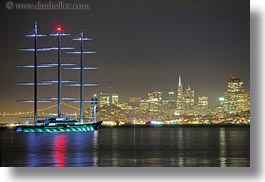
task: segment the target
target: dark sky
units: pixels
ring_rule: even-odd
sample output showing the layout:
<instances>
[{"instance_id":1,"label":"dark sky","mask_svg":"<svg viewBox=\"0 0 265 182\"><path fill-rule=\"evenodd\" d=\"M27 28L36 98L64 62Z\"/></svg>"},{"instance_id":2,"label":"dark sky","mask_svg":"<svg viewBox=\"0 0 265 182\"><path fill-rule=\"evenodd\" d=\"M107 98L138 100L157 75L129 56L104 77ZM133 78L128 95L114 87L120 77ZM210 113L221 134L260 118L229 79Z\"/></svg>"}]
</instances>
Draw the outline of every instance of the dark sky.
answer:
<instances>
[{"instance_id":1,"label":"dark sky","mask_svg":"<svg viewBox=\"0 0 265 182\"><path fill-rule=\"evenodd\" d=\"M60 22L65 31L73 35L63 39L63 44L76 47L79 45L71 41L72 36L78 33L82 25L86 34L94 39L86 44L86 50L96 50L98 54L91 56L86 56L87 65L97 65L101 70L86 72L86 81L99 82L101 87L85 90L88 98L94 93L102 92L110 92L109 86L112 85L112 92L118 92L123 101L134 95L146 98L148 92L155 89L161 89L165 95L169 90L176 90L178 75L181 75L185 89L190 84L191 88L195 89L196 95L209 95L211 107L217 103L218 97L223 95L226 88L226 82L232 76L240 77L244 82L245 90L249 90L250 71L249 48L249 0L243 0L118 0L96 0L92 1L79 1L91 3L91 10L68 11L60 10L55 11L49 10L5 10L5 2L1 3L0 56L0 70L1 96L0 112L7 111L23 111L32 110L32 105L16 103L16 99L26 99L32 97L32 91L31 87L16 86L16 82L32 80L33 71L17 69L16 65L33 63L33 54L17 51L22 47L32 47L33 41L23 35L32 30L34 21L38 20L39 32L47 34L54 31L56 23ZM40 53L40 63L57 61L56 52L50 53ZM45 69L41 72L41 79L55 79L56 69ZM42 88L41 96L56 96L56 86ZM49 37L39 40L41 46L56 46L56 38ZM64 71L63 78L68 79L78 79L78 74L73 71ZM79 60L77 56L63 54L63 62L78 62ZM78 96L78 89L63 89L63 95ZM29 0L25 2L33 2Z\"/></svg>"}]
</instances>

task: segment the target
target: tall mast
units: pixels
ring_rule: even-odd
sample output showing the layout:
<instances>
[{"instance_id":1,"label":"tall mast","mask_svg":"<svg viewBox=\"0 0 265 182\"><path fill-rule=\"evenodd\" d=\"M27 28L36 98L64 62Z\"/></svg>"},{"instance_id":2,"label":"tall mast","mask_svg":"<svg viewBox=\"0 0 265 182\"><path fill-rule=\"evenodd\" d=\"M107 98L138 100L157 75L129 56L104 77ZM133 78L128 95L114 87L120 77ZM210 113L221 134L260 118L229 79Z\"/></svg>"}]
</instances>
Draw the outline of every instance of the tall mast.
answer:
<instances>
[{"instance_id":1,"label":"tall mast","mask_svg":"<svg viewBox=\"0 0 265 182\"><path fill-rule=\"evenodd\" d=\"M58 23L57 27L55 32L50 34L50 36L57 36L57 46L56 48L52 48L53 50L57 50L57 55L58 57L57 64L46 64L53 66L53 65L57 66L57 81L53 81L52 79L51 83L55 83L59 84L57 86L57 116L59 119L62 115L61 105L62 97L62 83L69 83L74 82L76 81L66 80L62 80L62 72L61 67L64 66L71 66L76 64L68 64L62 63L61 58L61 51L64 50L69 50L74 48L68 47L62 47L61 44L61 37L64 36L68 36L69 34L64 33L63 30L62 26ZM70 99L68 98L62 98L65 99Z\"/></svg>"},{"instance_id":2,"label":"tall mast","mask_svg":"<svg viewBox=\"0 0 265 182\"><path fill-rule=\"evenodd\" d=\"M38 100L38 85L51 85L51 83L46 83L45 81L39 82L38 79L38 68L46 68L51 66L38 65L38 52L41 51L49 51L52 49L50 48L38 48L38 40L37 42L38 37L44 37L47 35L39 34L38 31L37 22L35 22L34 27L34 28L31 32L26 35L26 37L34 38L34 48L24 48L18 49L21 51L34 52L34 64L32 65L21 65L16 67L23 68L34 68L33 71L34 71L33 76L34 81L32 82L27 82L17 83L17 85L32 86L34 86L33 90L34 92L34 96L33 100L18 100L18 102L34 103L33 110L33 117L35 125L37 123L38 115L38 102L47 102L49 101L44 101Z\"/></svg>"},{"instance_id":3,"label":"tall mast","mask_svg":"<svg viewBox=\"0 0 265 182\"><path fill-rule=\"evenodd\" d=\"M57 29L56 28L58 35L57 39L58 37L58 68L57 66L58 70L58 102L57 100L58 104L57 102L58 106L57 109L58 117L61 117L61 28L60 24L58 24Z\"/></svg>"},{"instance_id":4,"label":"tall mast","mask_svg":"<svg viewBox=\"0 0 265 182\"><path fill-rule=\"evenodd\" d=\"M83 29L81 26L80 43L80 122L83 123L84 109L84 100L83 96L84 98L83 91L84 86L83 71L83 37L84 39L83 34Z\"/></svg>"},{"instance_id":5,"label":"tall mast","mask_svg":"<svg viewBox=\"0 0 265 182\"><path fill-rule=\"evenodd\" d=\"M80 117L79 122L82 123L84 122L84 104L85 102L92 103L96 103L96 101L90 100L85 100L84 97L84 87L96 86L99 84L93 83L84 83L84 70L94 70L99 68L93 67L84 67L83 58L84 54L94 54L97 52L91 51L84 51L84 47L83 42L86 41L92 40L92 39L84 37L83 29L81 26L81 31L77 36L73 38L73 40L78 41L80 41L80 51L68 52L66 53L75 54L80 54L80 67L67 68L65 69L69 69L80 70L80 83L78 84L70 84L67 86L76 86L80 87L80 100L76 101L69 101L72 102L80 102Z\"/></svg>"},{"instance_id":6,"label":"tall mast","mask_svg":"<svg viewBox=\"0 0 265 182\"><path fill-rule=\"evenodd\" d=\"M34 124L38 123L37 122L38 115L37 110L37 102L38 104L37 98L38 96L37 91L38 73L37 52L37 33L38 35L37 28L37 24L35 21L34 31L34 35L35 39L34 44Z\"/></svg>"}]
</instances>

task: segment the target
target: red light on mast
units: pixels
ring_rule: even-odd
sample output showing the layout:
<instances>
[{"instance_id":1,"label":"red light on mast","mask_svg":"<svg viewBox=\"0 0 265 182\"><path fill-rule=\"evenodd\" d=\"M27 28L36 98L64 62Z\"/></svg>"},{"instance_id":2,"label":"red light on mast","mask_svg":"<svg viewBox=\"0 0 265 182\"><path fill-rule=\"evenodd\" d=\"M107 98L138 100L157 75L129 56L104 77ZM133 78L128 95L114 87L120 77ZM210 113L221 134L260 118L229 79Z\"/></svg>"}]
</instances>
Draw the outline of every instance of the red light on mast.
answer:
<instances>
[{"instance_id":1,"label":"red light on mast","mask_svg":"<svg viewBox=\"0 0 265 182\"><path fill-rule=\"evenodd\" d=\"M56 28L57 31L60 32L62 31L62 29L61 25L58 25Z\"/></svg>"}]
</instances>

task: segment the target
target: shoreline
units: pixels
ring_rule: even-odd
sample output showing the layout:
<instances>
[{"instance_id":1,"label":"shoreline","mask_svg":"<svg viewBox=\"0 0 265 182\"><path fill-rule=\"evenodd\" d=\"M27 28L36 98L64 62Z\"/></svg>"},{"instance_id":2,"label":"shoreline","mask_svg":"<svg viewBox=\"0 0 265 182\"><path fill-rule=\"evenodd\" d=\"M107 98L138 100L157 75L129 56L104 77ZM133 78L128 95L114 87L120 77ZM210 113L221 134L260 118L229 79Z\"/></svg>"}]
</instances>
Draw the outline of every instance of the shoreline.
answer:
<instances>
[{"instance_id":1,"label":"shoreline","mask_svg":"<svg viewBox=\"0 0 265 182\"><path fill-rule=\"evenodd\" d=\"M142 124L144 125L139 124L137 125L121 125L111 126L103 125L99 127L102 128L119 128L136 127L148 127L152 128L167 127L175 128L182 127L250 127L250 124L183 124L167 125L150 125Z\"/></svg>"},{"instance_id":2,"label":"shoreline","mask_svg":"<svg viewBox=\"0 0 265 182\"><path fill-rule=\"evenodd\" d=\"M250 127L250 124L185 124L167 125L150 125L142 124L144 125L139 124L137 125L120 125L110 126L104 125L100 126L99 131L101 127L102 128L185 128L194 127L192 128L201 127L236 127ZM15 130L16 127L0 126L0 130Z\"/></svg>"}]
</instances>

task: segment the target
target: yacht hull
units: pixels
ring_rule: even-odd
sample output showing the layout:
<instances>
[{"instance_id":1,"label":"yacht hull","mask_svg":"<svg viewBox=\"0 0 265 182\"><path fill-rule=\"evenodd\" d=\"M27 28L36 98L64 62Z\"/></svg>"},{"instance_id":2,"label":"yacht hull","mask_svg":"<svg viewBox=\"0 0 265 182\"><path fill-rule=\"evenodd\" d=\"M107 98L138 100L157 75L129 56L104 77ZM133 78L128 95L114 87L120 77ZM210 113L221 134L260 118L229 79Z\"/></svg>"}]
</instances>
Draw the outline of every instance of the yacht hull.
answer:
<instances>
[{"instance_id":1,"label":"yacht hull","mask_svg":"<svg viewBox=\"0 0 265 182\"><path fill-rule=\"evenodd\" d=\"M53 132L86 132L93 131L97 130L100 126L102 122L103 121L91 122L80 123L78 122L72 122L72 121L68 123L66 122L60 123L56 123L52 125L35 125L31 126L29 125L25 125L17 126L16 128L16 132L24 133L28 133Z\"/></svg>"}]
</instances>

